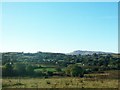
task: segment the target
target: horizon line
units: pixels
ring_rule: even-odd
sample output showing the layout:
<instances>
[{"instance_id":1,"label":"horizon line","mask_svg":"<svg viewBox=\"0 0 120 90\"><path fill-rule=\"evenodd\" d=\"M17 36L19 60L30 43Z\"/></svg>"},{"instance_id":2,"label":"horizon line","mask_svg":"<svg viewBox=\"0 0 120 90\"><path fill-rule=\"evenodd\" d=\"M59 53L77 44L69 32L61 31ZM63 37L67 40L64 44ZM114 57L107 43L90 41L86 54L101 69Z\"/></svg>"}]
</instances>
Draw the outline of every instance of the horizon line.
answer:
<instances>
[{"instance_id":1,"label":"horizon line","mask_svg":"<svg viewBox=\"0 0 120 90\"><path fill-rule=\"evenodd\" d=\"M64 53L66 52L60 52L48 51L33 51L35 52L29 51L4 51L0 52L1 53L7 53L14 52L18 53L16 52L27 53L36 53L40 52L45 53L60 53L65 54L77 51L85 51L98 52L111 53L119 54L119 52L115 52L105 51L101 51L97 50L99 51L95 50L75 50L70 52Z\"/></svg>"}]
</instances>

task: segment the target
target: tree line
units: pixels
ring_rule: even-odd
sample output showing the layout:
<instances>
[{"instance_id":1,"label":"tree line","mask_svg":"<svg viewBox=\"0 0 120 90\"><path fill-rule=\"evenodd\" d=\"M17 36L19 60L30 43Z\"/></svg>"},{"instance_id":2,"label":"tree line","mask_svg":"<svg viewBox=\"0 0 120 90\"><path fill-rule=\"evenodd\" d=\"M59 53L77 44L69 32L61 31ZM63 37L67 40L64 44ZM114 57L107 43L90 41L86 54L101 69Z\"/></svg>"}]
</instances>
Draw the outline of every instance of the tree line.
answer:
<instances>
[{"instance_id":1,"label":"tree line","mask_svg":"<svg viewBox=\"0 0 120 90\"><path fill-rule=\"evenodd\" d=\"M84 75L84 69L79 66L74 64L72 65L68 65L68 68L67 66L63 72L60 67L56 67L55 70L56 68L56 72L51 71L45 71L47 70L43 71L39 71L37 72L33 70L37 67L31 65L21 64L20 63L16 64L15 65L10 63L6 63L4 66L3 68L2 66L2 73L3 77L16 77L14 76L23 77L27 76L34 77L44 77L42 76L47 77L52 76L56 74L57 73L58 76L66 76L79 77L83 77Z\"/></svg>"}]
</instances>

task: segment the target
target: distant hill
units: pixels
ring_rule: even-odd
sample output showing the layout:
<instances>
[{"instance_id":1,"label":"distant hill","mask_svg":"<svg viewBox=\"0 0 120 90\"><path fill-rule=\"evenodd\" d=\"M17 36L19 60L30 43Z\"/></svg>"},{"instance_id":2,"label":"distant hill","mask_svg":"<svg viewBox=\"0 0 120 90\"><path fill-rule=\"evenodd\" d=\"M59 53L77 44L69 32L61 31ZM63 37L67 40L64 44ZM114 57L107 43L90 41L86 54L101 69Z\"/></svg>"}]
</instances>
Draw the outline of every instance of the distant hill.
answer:
<instances>
[{"instance_id":1,"label":"distant hill","mask_svg":"<svg viewBox=\"0 0 120 90\"><path fill-rule=\"evenodd\" d=\"M77 50L70 53L67 53L67 55L80 55L78 54L83 55L91 55L95 53L98 54L113 54L108 52L95 51L87 51Z\"/></svg>"}]
</instances>

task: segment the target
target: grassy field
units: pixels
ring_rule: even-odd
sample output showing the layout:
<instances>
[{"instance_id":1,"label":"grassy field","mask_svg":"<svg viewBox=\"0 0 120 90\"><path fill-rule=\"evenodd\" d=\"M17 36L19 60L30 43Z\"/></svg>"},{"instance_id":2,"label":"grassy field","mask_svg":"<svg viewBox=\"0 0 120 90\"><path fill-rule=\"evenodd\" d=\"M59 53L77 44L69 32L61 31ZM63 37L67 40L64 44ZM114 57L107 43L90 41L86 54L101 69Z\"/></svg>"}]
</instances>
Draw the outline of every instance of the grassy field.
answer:
<instances>
[{"instance_id":1,"label":"grassy field","mask_svg":"<svg viewBox=\"0 0 120 90\"><path fill-rule=\"evenodd\" d=\"M33 70L36 71L52 71L52 72L56 71L55 68L40 68L38 69Z\"/></svg>"},{"instance_id":2,"label":"grassy field","mask_svg":"<svg viewBox=\"0 0 120 90\"><path fill-rule=\"evenodd\" d=\"M118 80L116 79L104 79L88 78L79 78L67 77L61 78L63 77L59 78L61 77L53 77L51 78L45 78L47 79L39 78L4 78L3 81L3 85L2 83L3 88L7 88L5 87L10 88L118 88Z\"/></svg>"}]
</instances>

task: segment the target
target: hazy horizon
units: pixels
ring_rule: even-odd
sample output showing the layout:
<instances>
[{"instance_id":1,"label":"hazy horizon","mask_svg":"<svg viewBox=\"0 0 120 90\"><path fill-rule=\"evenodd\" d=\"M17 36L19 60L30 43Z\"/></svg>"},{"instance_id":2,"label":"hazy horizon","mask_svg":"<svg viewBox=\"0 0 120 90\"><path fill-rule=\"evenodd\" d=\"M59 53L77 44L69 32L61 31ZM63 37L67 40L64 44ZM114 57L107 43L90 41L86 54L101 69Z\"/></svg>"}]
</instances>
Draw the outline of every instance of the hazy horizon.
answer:
<instances>
[{"instance_id":1,"label":"hazy horizon","mask_svg":"<svg viewBox=\"0 0 120 90\"><path fill-rule=\"evenodd\" d=\"M84 2L75 2L77 3L71 2L72 3L66 2L59 2L61 3L49 2L19 2L13 3L15 2L6 2L2 3L2 47L0 47L1 52L35 52L39 51L46 52L67 53L77 50L97 51L118 53L118 3L116 2L90 2L92 3Z\"/></svg>"},{"instance_id":2,"label":"hazy horizon","mask_svg":"<svg viewBox=\"0 0 120 90\"><path fill-rule=\"evenodd\" d=\"M35 53L40 52L53 53L70 53L76 51L88 51L99 52L112 53L120 53L118 52L114 52L104 51L98 50L100 51L96 50L89 50L83 49L85 50L81 49L83 50L79 49L76 49L78 50L68 51L70 52L64 52L52 51L44 51L40 50L34 51L16 51L18 50L14 51L0 51L0 53L15 52L19 52L28 53Z\"/></svg>"}]
</instances>

